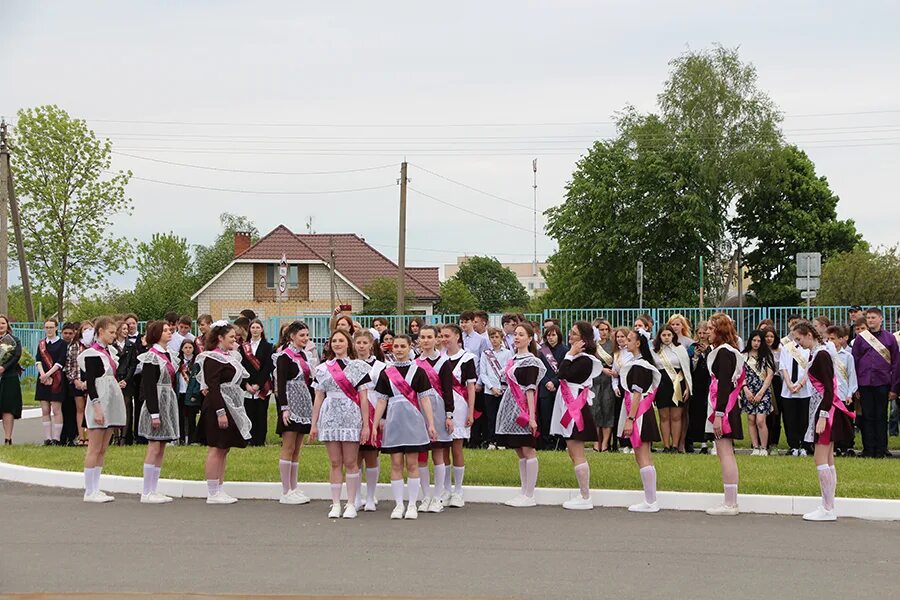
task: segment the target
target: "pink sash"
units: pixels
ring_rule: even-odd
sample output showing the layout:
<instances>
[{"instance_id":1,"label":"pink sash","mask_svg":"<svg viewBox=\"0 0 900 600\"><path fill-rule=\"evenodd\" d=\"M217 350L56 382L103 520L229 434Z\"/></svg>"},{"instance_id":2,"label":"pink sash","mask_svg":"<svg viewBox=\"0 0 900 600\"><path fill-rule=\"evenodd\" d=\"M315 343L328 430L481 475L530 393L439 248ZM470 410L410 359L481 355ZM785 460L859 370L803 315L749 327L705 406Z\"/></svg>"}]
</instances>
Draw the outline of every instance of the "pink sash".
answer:
<instances>
[{"instance_id":1,"label":"pink sash","mask_svg":"<svg viewBox=\"0 0 900 600\"><path fill-rule=\"evenodd\" d=\"M633 448L639 448L643 442L641 436L638 420L651 409L659 388L655 388L651 393L644 395L639 403L636 415L633 424L630 440ZM626 415L630 415L632 405L631 392L625 391L624 404L626 411Z\"/></svg>"},{"instance_id":2,"label":"pink sash","mask_svg":"<svg viewBox=\"0 0 900 600\"><path fill-rule=\"evenodd\" d=\"M417 394L406 380L394 366L387 366L384 371L390 381L394 386L417 410L421 410L418 400Z\"/></svg>"},{"instance_id":3,"label":"pink sash","mask_svg":"<svg viewBox=\"0 0 900 600\"><path fill-rule=\"evenodd\" d=\"M360 399L358 391L350 382L339 365L338 365L336 360L326 363L326 367L336 383L346 396L358 405L360 404Z\"/></svg>"},{"instance_id":4,"label":"pink sash","mask_svg":"<svg viewBox=\"0 0 900 600\"><path fill-rule=\"evenodd\" d=\"M176 380L175 375L176 371L174 366L171 361L167 353L160 351L153 346L149 351L160 357L163 361L173 383Z\"/></svg>"},{"instance_id":5,"label":"pink sash","mask_svg":"<svg viewBox=\"0 0 900 600\"><path fill-rule=\"evenodd\" d=\"M505 372L509 389L515 402L520 411L515 420L516 424L524 428L529 426L530 420L530 415L527 402L527 397L521 386L518 383L510 374L513 369L514 359L510 359L506 366ZM535 437L539 436L539 432L534 432Z\"/></svg>"},{"instance_id":6,"label":"pink sash","mask_svg":"<svg viewBox=\"0 0 900 600\"><path fill-rule=\"evenodd\" d=\"M290 347L286 347L283 352L297 364L303 374L304 380L308 385L311 380L311 372L310 367L304 356L301 352L295 352Z\"/></svg>"},{"instance_id":7,"label":"pink sash","mask_svg":"<svg viewBox=\"0 0 900 600\"><path fill-rule=\"evenodd\" d=\"M730 434L732 430L728 416L737 404L741 389L743 388L746 378L746 371L742 370L734 389L730 394L728 398L725 410L725 415L722 420L722 429L724 434ZM713 423L715 418L715 410L717 399L718 386L719 384L716 376L712 373L709 391L709 401L713 407L713 411L708 418L709 423Z\"/></svg>"},{"instance_id":8,"label":"pink sash","mask_svg":"<svg viewBox=\"0 0 900 600\"><path fill-rule=\"evenodd\" d=\"M434 391L440 396L442 392L442 384L438 373L427 359L423 357L415 360L416 364L425 372Z\"/></svg>"},{"instance_id":9,"label":"pink sash","mask_svg":"<svg viewBox=\"0 0 900 600\"><path fill-rule=\"evenodd\" d=\"M566 410L563 414L560 420L560 424L566 429L573 420L576 429L580 432L584 429L583 417L581 413L584 406L586 405L590 389L589 385L584 387L577 397L574 396L567 382L561 379L559 388L566 406Z\"/></svg>"},{"instance_id":10,"label":"pink sash","mask_svg":"<svg viewBox=\"0 0 900 600\"><path fill-rule=\"evenodd\" d=\"M839 410L851 419L851 421L855 420L856 414L850 411L841 399L837 395L838 386L836 376L833 381L833 395L832 404L827 421L829 428L832 424L834 418L835 410ZM825 391L824 384L810 374L809 380L813 387L824 397Z\"/></svg>"},{"instance_id":11,"label":"pink sash","mask_svg":"<svg viewBox=\"0 0 900 600\"><path fill-rule=\"evenodd\" d=\"M105 356L112 371L113 376L116 373L118 366L117 362L113 359L107 349L95 342L94 342L91 347Z\"/></svg>"},{"instance_id":12,"label":"pink sash","mask_svg":"<svg viewBox=\"0 0 900 600\"><path fill-rule=\"evenodd\" d=\"M539 350L546 360L548 364L551 368L555 375L558 371L558 363L550 348L545 344L540 344Z\"/></svg>"},{"instance_id":13,"label":"pink sash","mask_svg":"<svg viewBox=\"0 0 900 600\"><path fill-rule=\"evenodd\" d=\"M464 402L468 402L468 394L467 387L462 385L462 383L455 377L457 376L451 374L452 387L454 391L462 397ZM473 410L473 420L477 420L481 416L482 412L477 410Z\"/></svg>"}]
</instances>

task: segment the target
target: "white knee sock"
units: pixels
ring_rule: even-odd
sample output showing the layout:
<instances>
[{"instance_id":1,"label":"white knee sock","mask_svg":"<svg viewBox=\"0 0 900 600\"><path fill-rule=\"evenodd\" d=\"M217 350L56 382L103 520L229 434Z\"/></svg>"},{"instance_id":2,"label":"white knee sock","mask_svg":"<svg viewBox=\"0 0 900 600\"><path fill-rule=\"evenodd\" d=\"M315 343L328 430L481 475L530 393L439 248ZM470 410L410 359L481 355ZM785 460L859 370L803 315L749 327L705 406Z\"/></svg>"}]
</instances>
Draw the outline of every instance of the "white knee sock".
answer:
<instances>
[{"instance_id":1,"label":"white knee sock","mask_svg":"<svg viewBox=\"0 0 900 600\"><path fill-rule=\"evenodd\" d=\"M539 468L538 460L536 457L531 459L526 459L526 476L524 494L525 496L530 498L534 496Z\"/></svg>"},{"instance_id":2,"label":"white knee sock","mask_svg":"<svg viewBox=\"0 0 900 600\"><path fill-rule=\"evenodd\" d=\"M208 496L215 496L219 491L220 487L220 483L218 479L213 479L211 480L207 480L208 492Z\"/></svg>"},{"instance_id":3,"label":"white knee sock","mask_svg":"<svg viewBox=\"0 0 900 600\"><path fill-rule=\"evenodd\" d=\"M360 478L361 480L360 471L355 473L350 473L346 474L345 479L347 486L348 503L354 505L360 488Z\"/></svg>"},{"instance_id":4,"label":"white knee sock","mask_svg":"<svg viewBox=\"0 0 900 600\"><path fill-rule=\"evenodd\" d=\"M154 465L145 463L143 466L143 495L149 495L153 490L153 481Z\"/></svg>"},{"instance_id":5,"label":"white knee sock","mask_svg":"<svg viewBox=\"0 0 900 600\"><path fill-rule=\"evenodd\" d=\"M419 478L408 477L407 484L408 499L411 506L414 506L418 499L420 486L420 482Z\"/></svg>"},{"instance_id":6,"label":"white knee sock","mask_svg":"<svg viewBox=\"0 0 900 600\"><path fill-rule=\"evenodd\" d=\"M330 486L331 490L332 502L334 504L339 504L342 490L343 483L331 483Z\"/></svg>"},{"instance_id":7,"label":"white knee sock","mask_svg":"<svg viewBox=\"0 0 900 600\"><path fill-rule=\"evenodd\" d=\"M401 478L400 480L391 480L391 486L392 492L395 502L398 506L403 504L403 490L404 482Z\"/></svg>"},{"instance_id":8,"label":"white knee sock","mask_svg":"<svg viewBox=\"0 0 900 600\"><path fill-rule=\"evenodd\" d=\"M420 486L421 493L423 498L431 497L430 480L430 475L427 464L424 465L420 464L418 465Z\"/></svg>"},{"instance_id":9,"label":"white knee sock","mask_svg":"<svg viewBox=\"0 0 900 600\"><path fill-rule=\"evenodd\" d=\"M724 504L730 507L737 506L738 486L737 484L724 484Z\"/></svg>"},{"instance_id":10,"label":"white knee sock","mask_svg":"<svg viewBox=\"0 0 900 600\"><path fill-rule=\"evenodd\" d=\"M279 469L282 487L282 494L285 495L289 493L291 489L290 476L291 478L291 461L282 459L279 459Z\"/></svg>"},{"instance_id":11,"label":"white knee sock","mask_svg":"<svg viewBox=\"0 0 900 600\"><path fill-rule=\"evenodd\" d=\"M94 467L93 476L93 488L95 492L100 490L99 482L100 484L100 478L102 470L102 466Z\"/></svg>"},{"instance_id":12,"label":"white knee sock","mask_svg":"<svg viewBox=\"0 0 900 600\"><path fill-rule=\"evenodd\" d=\"M380 465L379 467L369 468L366 469L366 504L374 504L380 470Z\"/></svg>"},{"instance_id":13,"label":"white knee sock","mask_svg":"<svg viewBox=\"0 0 900 600\"><path fill-rule=\"evenodd\" d=\"M61 438L61 432L63 428L62 423L51 423L51 435L53 440L59 442Z\"/></svg>"},{"instance_id":14,"label":"white knee sock","mask_svg":"<svg viewBox=\"0 0 900 600\"><path fill-rule=\"evenodd\" d=\"M45 441L46 440L52 440L51 420L42 420L42 428Z\"/></svg>"},{"instance_id":15,"label":"white knee sock","mask_svg":"<svg viewBox=\"0 0 900 600\"><path fill-rule=\"evenodd\" d=\"M454 493L458 494L462 494L462 488L464 476L465 468L464 466L460 467L453 466L454 488Z\"/></svg>"},{"instance_id":16,"label":"white knee sock","mask_svg":"<svg viewBox=\"0 0 900 600\"><path fill-rule=\"evenodd\" d=\"M154 466L153 481L152 491L153 493L157 492L161 471L161 467Z\"/></svg>"},{"instance_id":17,"label":"white knee sock","mask_svg":"<svg viewBox=\"0 0 900 600\"><path fill-rule=\"evenodd\" d=\"M451 477L452 469L449 464L445 464L446 470L445 468L444 483L444 490L449 492L452 488Z\"/></svg>"},{"instance_id":18,"label":"white knee sock","mask_svg":"<svg viewBox=\"0 0 900 600\"><path fill-rule=\"evenodd\" d=\"M527 478L526 469L526 458L519 458L519 471L520 477L521 491L522 495L526 495L526 482Z\"/></svg>"},{"instance_id":19,"label":"white knee sock","mask_svg":"<svg viewBox=\"0 0 900 600\"><path fill-rule=\"evenodd\" d=\"M586 499L590 497L590 469L589 464L586 462L575 466L574 469L576 477L582 497Z\"/></svg>"},{"instance_id":20,"label":"white knee sock","mask_svg":"<svg viewBox=\"0 0 900 600\"><path fill-rule=\"evenodd\" d=\"M93 487L93 468L84 468L84 495L86 496L91 495L95 491Z\"/></svg>"},{"instance_id":21,"label":"white knee sock","mask_svg":"<svg viewBox=\"0 0 900 600\"><path fill-rule=\"evenodd\" d=\"M640 469L640 474L642 481L644 490L645 500L646 504L652 504L656 502L657 498L656 492L657 488L657 474L654 466L650 465Z\"/></svg>"},{"instance_id":22,"label":"white knee sock","mask_svg":"<svg viewBox=\"0 0 900 600\"><path fill-rule=\"evenodd\" d=\"M817 470L820 487L823 508L827 510L834 510L834 493L835 489L833 475L830 465L817 465Z\"/></svg>"},{"instance_id":23,"label":"white knee sock","mask_svg":"<svg viewBox=\"0 0 900 600\"><path fill-rule=\"evenodd\" d=\"M298 478L299 462L291 462L290 487L291 491L297 488Z\"/></svg>"},{"instance_id":24,"label":"white knee sock","mask_svg":"<svg viewBox=\"0 0 900 600\"><path fill-rule=\"evenodd\" d=\"M443 493L446 471L446 465L442 464L434 464L434 498L440 498Z\"/></svg>"}]
</instances>

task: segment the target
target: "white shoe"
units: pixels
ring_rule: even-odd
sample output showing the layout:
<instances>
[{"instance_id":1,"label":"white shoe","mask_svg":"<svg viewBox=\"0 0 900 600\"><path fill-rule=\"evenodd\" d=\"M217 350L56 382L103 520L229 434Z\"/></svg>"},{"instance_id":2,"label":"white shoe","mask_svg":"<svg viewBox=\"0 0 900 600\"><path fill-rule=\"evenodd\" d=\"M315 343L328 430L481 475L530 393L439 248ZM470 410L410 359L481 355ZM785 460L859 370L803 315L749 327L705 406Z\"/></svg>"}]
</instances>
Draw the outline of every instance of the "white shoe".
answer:
<instances>
[{"instance_id":1,"label":"white shoe","mask_svg":"<svg viewBox=\"0 0 900 600\"><path fill-rule=\"evenodd\" d=\"M443 512L444 508L444 504L440 498L433 498L429 507L428 512L431 513L439 513Z\"/></svg>"},{"instance_id":2,"label":"white shoe","mask_svg":"<svg viewBox=\"0 0 900 600\"><path fill-rule=\"evenodd\" d=\"M536 506L536 502L533 496L529 497L524 495L520 495L506 502L505 501L505 505L516 508L531 507Z\"/></svg>"},{"instance_id":3,"label":"white shoe","mask_svg":"<svg viewBox=\"0 0 900 600\"><path fill-rule=\"evenodd\" d=\"M151 492L150 494L142 495L141 494L140 503L145 504L162 504L172 502L172 498L155 492Z\"/></svg>"},{"instance_id":4,"label":"white shoe","mask_svg":"<svg viewBox=\"0 0 900 600\"><path fill-rule=\"evenodd\" d=\"M441 495L440 498L444 506L448 506L451 496L451 492L444 490Z\"/></svg>"},{"instance_id":5,"label":"white shoe","mask_svg":"<svg viewBox=\"0 0 900 600\"><path fill-rule=\"evenodd\" d=\"M569 510L590 510L594 507L591 498L583 498L580 494L566 501L562 505L563 508Z\"/></svg>"},{"instance_id":6,"label":"white shoe","mask_svg":"<svg viewBox=\"0 0 900 600\"><path fill-rule=\"evenodd\" d=\"M833 510L827 510L820 506L815 510L803 515L803 520L810 521L836 521L837 518Z\"/></svg>"},{"instance_id":7,"label":"white shoe","mask_svg":"<svg viewBox=\"0 0 900 600\"><path fill-rule=\"evenodd\" d=\"M292 492L287 493L282 495L279 500L279 504L292 505L298 505L304 503L301 497L296 494Z\"/></svg>"},{"instance_id":8,"label":"white shoe","mask_svg":"<svg viewBox=\"0 0 900 600\"><path fill-rule=\"evenodd\" d=\"M376 510L376 503L374 502L368 503L370 502L366 502L363 508L364 512L375 512Z\"/></svg>"},{"instance_id":9,"label":"white shoe","mask_svg":"<svg viewBox=\"0 0 900 600\"><path fill-rule=\"evenodd\" d=\"M207 496L206 504L211 505L221 505L234 504L238 500L220 491L215 494Z\"/></svg>"},{"instance_id":10,"label":"white shoe","mask_svg":"<svg viewBox=\"0 0 900 600\"><path fill-rule=\"evenodd\" d=\"M490 443L487 448L489 450L497 450L498 447L495 445L496 444Z\"/></svg>"},{"instance_id":11,"label":"white shoe","mask_svg":"<svg viewBox=\"0 0 900 600\"><path fill-rule=\"evenodd\" d=\"M465 506L465 502L461 493L451 493L449 500L449 506L456 508L461 508Z\"/></svg>"},{"instance_id":12,"label":"white shoe","mask_svg":"<svg viewBox=\"0 0 900 600\"><path fill-rule=\"evenodd\" d=\"M761 456L768 456L769 454L768 450L765 448L760 448L759 451L758 455Z\"/></svg>"},{"instance_id":13,"label":"white shoe","mask_svg":"<svg viewBox=\"0 0 900 600\"><path fill-rule=\"evenodd\" d=\"M331 508L328 514L328 518L341 518L341 507L339 503L331 504Z\"/></svg>"},{"instance_id":14,"label":"white shoe","mask_svg":"<svg viewBox=\"0 0 900 600\"><path fill-rule=\"evenodd\" d=\"M739 514L739 508L737 505L733 506L727 506L723 504L716 507L712 508L706 510L706 514L713 516L735 516Z\"/></svg>"},{"instance_id":15,"label":"white shoe","mask_svg":"<svg viewBox=\"0 0 900 600\"><path fill-rule=\"evenodd\" d=\"M391 514L390 519L402 519L404 515L404 505L401 503L396 505Z\"/></svg>"},{"instance_id":16,"label":"white shoe","mask_svg":"<svg viewBox=\"0 0 900 600\"><path fill-rule=\"evenodd\" d=\"M795 457L798 456L799 456L799 451L796 449L791 449L790 451L790 455Z\"/></svg>"},{"instance_id":17,"label":"white shoe","mask_svg":"<svg viewBox=\"0 0 900 600\"><path fill-rule=\"evenodd\" d=\"M89 495L87 494L83 496L83 501L87 503L105 503L113 501L114 497L110 496L98 491L97 491Z\"/></svg>"},{"instance_id":18,"label":"white shoe","mask_svg":"<svg viewBox=\"0 0 900 600\"><path fill-rule=\"evenodd\" d=\"M359 493L354 503L354 506L356 509L358 511L364 507L364 502Z\"/></svg>"},{"instance_id":19,"label":"white shoe","mask_svg":"<svg viewBox=\"0 0 900 600\"><path fill-rule=\"evenodd\" d=\"M752 450L753 451L749 454L752 456L758 456L759 454L759 449L754 447Z\"/></svg>"},{"instance_id":20,"label":"white shoe","mask_svg":"<svg viewBox=\"0 0 900 600\"><path fill-rule=\"evenodd\" d=\"M414 502L410 502L404 516L405 519L414 520L418 518L418 512Z\"/></svg>"},{"instance_id":21,"label":"white shoe","mask_svg":"<svg viewBox=\"0 0 900 600\"><path fill-rule=\"evenodd\" d=\"M341 518L348 519L352 519L357 517L357 510L354 504L348 502L345 507L344 511Z\"/></svg>"},{"instance_id":22,"label":"white shoe","mask_svg":"<svg viewBox=\"0 0 900 600\"><path fill-rule=\"evenodd\" d=\"M429 512L430 507L433 501L433 498L429 496L424 499L419 503L418 510L420 512Z\"/></svg>"},{"instance_id":23,"label":"white shoe","mask_svg":"<svg viewBox=\"0 0 900 600\"><path fill-rule=\"evenodd\" d=\"M632 505L628 508L629 512L646 513L654 513L659 512L660 509L657 502L652 503L648 503L645 501L637 504Z\"/></svg>"},{"instance_id":24,"label":"white shoe","mask_svg":"<svg viewBox=\"0 0 900 600\"><path fill-rule=\"evenodd\" d=\"M299 488L296 488L289 493L289 494L296 497L299 500L293 504L304 504L308 503L312 500L302 492Z\"/></svg>"},{"instance_id":25,"label":"white shoe","mask_svg":"<svg viewBox=\"0 0 900 600\"><path fill-rule=\"evenodd\" d=\"M710 449L710 450L709 454L715 456L717 455L717 449L715 445L713 444Z\"/></svg>"},{"instance_id":26,"label":"white shoe","mask_svg":"<svg viewBox=\"0 0 900 600\"><path fill-rule=\"evenodd\" d=\"M799 452L799 456L801 457L805 457L808 455L806 450L804 449L800 449Z\"/></svg>"}]
</instances>

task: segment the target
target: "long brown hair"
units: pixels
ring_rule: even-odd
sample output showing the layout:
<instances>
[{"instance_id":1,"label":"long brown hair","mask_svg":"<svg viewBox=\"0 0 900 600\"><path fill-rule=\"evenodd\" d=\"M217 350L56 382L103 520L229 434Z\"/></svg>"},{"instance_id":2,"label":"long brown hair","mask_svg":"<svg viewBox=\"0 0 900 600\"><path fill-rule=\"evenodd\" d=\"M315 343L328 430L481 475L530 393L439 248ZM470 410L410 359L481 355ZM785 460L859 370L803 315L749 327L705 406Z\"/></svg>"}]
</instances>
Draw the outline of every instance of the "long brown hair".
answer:
<instances>
[{"instance_id":1,"label":"long brown hair","mask_svg":"<svg viewBox=\"0 0 900 600\"><path fill-rule=\"evenodd\" d=\"M738 336L732 319L724 313L719 312L712 315L707 323L716 345L728 344L737 349L738 345ZM713 345L713 340L710 340L710 344Z\"/></svg>"},{"instance_id":2,"label":"long brown hair","mask_svg":"<svg viewBox=\"0 0 900 600\"><path fill-rule=\"evenodd\" d=\"M351 334L342 330L336 330L331 333L324 352L324 358L327 360L331 360L335 358L335 355L332 349L332 341L336 335L343 335L347 342L347 356L351 359L356 359L356 355Z\"/></svg>"}]
</instances>

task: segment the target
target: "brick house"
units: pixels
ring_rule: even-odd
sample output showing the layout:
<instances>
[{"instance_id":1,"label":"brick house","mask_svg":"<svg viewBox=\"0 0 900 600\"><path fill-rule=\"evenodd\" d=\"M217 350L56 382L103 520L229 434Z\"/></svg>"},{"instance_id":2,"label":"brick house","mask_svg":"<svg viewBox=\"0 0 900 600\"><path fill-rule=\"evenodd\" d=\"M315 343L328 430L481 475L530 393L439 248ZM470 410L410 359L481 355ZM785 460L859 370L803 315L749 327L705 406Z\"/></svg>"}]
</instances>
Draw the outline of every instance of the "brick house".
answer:
<instances>
[{"instance_id":1,"label":"brick house","mask_svg":"<svg viewBox=\"0 0 900 600\"><path fill-rule=\"evenodd\" d=\"M248 233L234 233L234 257L230 264L209 281L191 297L198 305L198 314L208 313L215 319L234 319L242 309L252 309L262 317L290 317L304 315L331 314L331 278L329 260L332 242L335 253L336 304L351 304L353 312L361 312L366 297L364 290L374 280L381 277L397 278L398 266L355 234L295 234L282 224L252 245ZM406 310L414 314L432 314L434 305L439 299L438 267L406 267L406 286L417 302ZM282 256L287 262L287 290L279 295L278 286Z\"/></svg>"}]
</instances>

